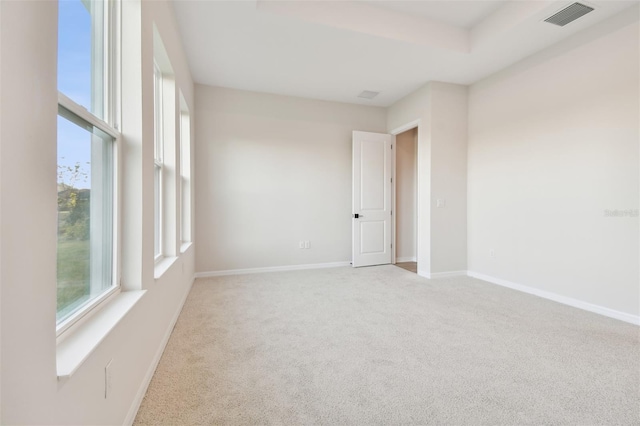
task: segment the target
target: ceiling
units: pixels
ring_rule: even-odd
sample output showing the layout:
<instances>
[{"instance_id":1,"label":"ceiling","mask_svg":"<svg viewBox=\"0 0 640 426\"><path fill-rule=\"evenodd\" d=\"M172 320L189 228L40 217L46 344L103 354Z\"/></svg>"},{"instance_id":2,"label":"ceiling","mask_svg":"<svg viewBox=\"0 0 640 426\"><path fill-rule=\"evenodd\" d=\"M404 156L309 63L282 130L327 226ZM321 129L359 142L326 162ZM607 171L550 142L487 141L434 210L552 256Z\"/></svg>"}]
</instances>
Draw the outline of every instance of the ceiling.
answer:
<instances>
[{"instance_id":1,"label":"ceiling","mask_svg":"<svg viewBox=\"0 0 640 426\"><path fill-rule=\"evenodd\" d=\"M581 1L595 8L593 12L561 28L542 21L568 5L571 1L330 1L276 1L272 0L232 1L174 0L177 21L194 80L202 84L317 99L380 106L389 106L429 81L441 81L469 85L534 53L631 7L637 16L638 1ZM381 94L371 100L356 97L363 90L377 91Z\"/></svg>"},{"instance_id":2,"label":"ceiling","mask_svg":"<svg viewBox=\"0 0 640 426\"><path fill-rule=\"evenodd\" d=\"M388 1L375 0L362 2L385 9L433 19L463 28L469 28L478 23L508 1L468 1L463 0L457 1Z\"/></svg>"}]
</instances>

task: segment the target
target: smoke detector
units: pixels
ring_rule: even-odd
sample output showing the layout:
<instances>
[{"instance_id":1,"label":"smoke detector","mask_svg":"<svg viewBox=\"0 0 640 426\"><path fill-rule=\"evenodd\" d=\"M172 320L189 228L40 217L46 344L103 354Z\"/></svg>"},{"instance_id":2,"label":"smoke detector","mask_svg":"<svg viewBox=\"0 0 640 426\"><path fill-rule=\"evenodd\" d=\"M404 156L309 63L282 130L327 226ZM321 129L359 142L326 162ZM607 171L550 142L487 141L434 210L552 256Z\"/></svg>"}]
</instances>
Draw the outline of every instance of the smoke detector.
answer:
<instances>
[{"instance_id":1,"label":"smoke detector","mask_svg":"<svg viewBox=\"0 0 640 426\"><path fill-rule=\"evenodd\" d=\"M576 2L563 9L551 16L543 21L559 26L564 26L585 15L593 11L595 8Z\"/></svg>"},{"instance_id":2,"label":"smoke detector","mask_svg":"<svg viewBox=\"0 0 640 426\"><path fill-rule=\"evenodd\" d=\"M376 97L380 92L365 90L358 95L359 98L370 99L372 99Z\"/></svg>"}]
</instances>

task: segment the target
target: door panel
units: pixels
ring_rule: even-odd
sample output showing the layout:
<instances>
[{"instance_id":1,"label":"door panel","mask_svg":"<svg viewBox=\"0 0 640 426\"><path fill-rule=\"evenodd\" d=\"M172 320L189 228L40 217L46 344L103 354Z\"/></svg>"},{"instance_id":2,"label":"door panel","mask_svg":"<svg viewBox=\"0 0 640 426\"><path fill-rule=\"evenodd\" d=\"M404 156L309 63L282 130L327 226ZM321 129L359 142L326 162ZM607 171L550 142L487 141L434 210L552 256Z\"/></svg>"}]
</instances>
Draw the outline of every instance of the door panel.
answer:
<instances>
[{"instance_id":1,"label":"door panel","mask_svg":"<svg viewBox=\"0 0 640 426\"><path fill-rule=\"evenodd\" d=\"M353 267L386 264L391 263L391 160L393 135L353 131L353 217L352 236L353 252L352 261Z\"/></svg>"},{"instance_id":2,"label":"door panel","mask_svg":"<svg viewBox=\"0 0 640 426\"><path fill-rule=\"evenodd\" d=\"M384 209L385 205L384 167L385 163L385 145L384 141L374 141L367 141L361 145L361 156L360 160L361 164L361 192L360 209L365 210L380 210Z\"/></svg>"},{"instance_id":3,"label":"door panel","mask_svg":"<svg viewBox=\"0 0 640 426\"><path fill-rule=\"evenodd\" d=\"M360 221L361 253L364 254L375 254L384 252L387 242L385 239L385 225L384 221Z\"/></svg>"}]
</instances>

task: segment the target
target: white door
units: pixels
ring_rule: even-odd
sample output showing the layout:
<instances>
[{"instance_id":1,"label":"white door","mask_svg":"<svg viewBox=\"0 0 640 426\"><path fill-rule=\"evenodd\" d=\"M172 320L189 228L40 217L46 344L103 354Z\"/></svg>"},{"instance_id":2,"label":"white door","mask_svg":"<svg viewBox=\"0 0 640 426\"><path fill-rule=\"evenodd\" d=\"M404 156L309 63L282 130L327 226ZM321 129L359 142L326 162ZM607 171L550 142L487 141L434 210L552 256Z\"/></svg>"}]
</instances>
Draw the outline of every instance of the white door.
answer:
<instances>
[{"instance_id":1,"label":"white door","mask_svg":"<svg viewBox=\"0 0 640 426\"><path fill-rule=\"evenodd\" d=\"M391 235L391 210L392 146L394 138L392 135L353 131L353 190L352 195L353 199L352 238L352 263L353 267L387 264L391 263L392 258Z\"/></svg>"}]
</instances>

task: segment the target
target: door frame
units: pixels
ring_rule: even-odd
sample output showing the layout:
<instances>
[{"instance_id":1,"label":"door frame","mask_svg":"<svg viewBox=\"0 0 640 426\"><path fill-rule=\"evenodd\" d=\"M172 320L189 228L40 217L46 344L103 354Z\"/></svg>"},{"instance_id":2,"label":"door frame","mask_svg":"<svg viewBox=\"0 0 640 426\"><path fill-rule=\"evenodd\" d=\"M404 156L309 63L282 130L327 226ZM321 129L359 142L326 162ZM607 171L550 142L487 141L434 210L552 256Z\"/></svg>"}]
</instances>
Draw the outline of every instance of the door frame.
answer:
<instances>
[{"instance_id":1,"label":"door frame","mask_svg":"<svg viewBox=\"0 0 640 426\"><path fill-rule=\"evenodd\" d=\"M392 150L392 176L393 182L391 186L391 191L393 218L391 225L391 235L393 247L391 254L392 258L391 263L396 265L396 252L397 248L396 237L396 220L397 216L396 203L396 171L397 167L396 160L396 155L397 147L396 136L399 134L415 128L416 130L416 160L415 171L416 175L415 186L415 219L416 251L417 270L420 270L419 259L419 249L420 245L417 239L418 235L419 219L419 204L420 193L419 180L417 175L420 168L420 147L418 142L420 133L421 120L417 119L407 123L394 129L389 132L394 138L395 149Z\"/></svg>"}]
</instances>

